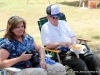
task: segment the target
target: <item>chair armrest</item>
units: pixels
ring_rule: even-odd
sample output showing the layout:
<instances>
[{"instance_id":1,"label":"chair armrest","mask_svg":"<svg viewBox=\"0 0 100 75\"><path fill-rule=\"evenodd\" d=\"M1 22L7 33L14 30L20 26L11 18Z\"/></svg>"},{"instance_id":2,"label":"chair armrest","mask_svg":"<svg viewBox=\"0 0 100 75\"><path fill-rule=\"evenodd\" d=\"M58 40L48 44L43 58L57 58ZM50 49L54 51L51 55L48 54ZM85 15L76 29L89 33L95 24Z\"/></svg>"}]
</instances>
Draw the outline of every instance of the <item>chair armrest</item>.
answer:
<instances>
[{"instance_id":1,"label":"chair armrest","mask_svg":"<svg viewBox=\"0 0 100 75\"><path fill-rule=\"evenodd\" d=\"M49 49L45 47L44 46L44 50L51 51L51 52L55 52L57 56L59 63L61 63L61 61L59 55L59 53L62 51L55 49Z\"/></svg>"},{"instance_id":2,"label":"chair armrest","mask_svg":"<svg viewBox=\"0 0 100 75\"><path fill-rule=\"evenodd\" d=\"M21 69L16 68L12 67L7 67L9 68L4 68L3 71L4 71L4 75L7 75L8 72L11 72L11 75L20 75L20 73Z\"/></svg>"},{"instance_id":3,"label":"chair armrest","mask_svg":"<svg viewBox=\"0 0 100 75\"><path fill-rule=\"evenodd\" d=\"M79 41L90 42L91 40L80 38L78 38Z\"/></svg>"},{"instance_id":4,"label":"chair armrest","mask_svg":"<svg viewBox=\"0 0 100 75\"><path fill-rule=\"evenodd\" d=\"M17 68L11 67L7 67L9 68L4 68L4 70L15 72L20 72L22 70Z\"/></svg>"},{"instance_id":5,"label":"chair armrest","mask_svg":"<svg viewBox=\"0 0 100 75\"><path fill-rule=\"evenodd\" d=\"M5 29L1 29L0 32L7 30Z\"/></svg>"},{"instance_id":6,"label":"chair armrest","mask_svg":"<svg viewBox=\"0 0 100 75\"><path fill-rule=\"evenodd\" d=\"M55 49L49 49L45 47L44 46L44 50L51 51L51 52L60 53L62 51Z\"/></svg>"}]
</instances>

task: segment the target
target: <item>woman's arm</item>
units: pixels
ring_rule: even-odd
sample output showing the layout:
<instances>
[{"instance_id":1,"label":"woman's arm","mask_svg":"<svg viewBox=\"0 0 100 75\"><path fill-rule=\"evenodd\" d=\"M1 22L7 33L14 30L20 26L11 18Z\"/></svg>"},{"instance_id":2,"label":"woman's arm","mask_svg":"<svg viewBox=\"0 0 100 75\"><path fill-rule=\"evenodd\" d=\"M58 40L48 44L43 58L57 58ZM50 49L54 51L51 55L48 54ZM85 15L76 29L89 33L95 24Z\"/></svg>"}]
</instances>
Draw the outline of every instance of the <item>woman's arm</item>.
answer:
<instances>
[{"instance_id":1,"label":"woman's arm","mask_svg":"<svg viewBox=\"0 0 100 75\"><path fill-rule=\"evenodd\" d=\"M7 50L3 49L0 49L0 68L2 68L9 67L15 64L16 64L16 63L21 61L19 57L11 59L8 59L8 58L10 54Z\"/></svg>"},{"instance_id":2,"label":"woman's arm","mask_svg":"<svg viewBox=\"0 0 100 75\"><path fill-rule=\"evenodd\" d=\"M70 39L72 39L72 44L77 44L78 42L76 36L74 36Z\"/></svg>"},{"instance_id":3,"label":"woman's arm","mask_svg":"<svg viewBox=\"0 0 100 75\"><path fill-rule=\"evenodd\" d=\"M37 50L40 55L41 60L44 60L45 58L45 50L39 45L34 42L34 45L36 50L36 52Z\"/></svg>"},{"instance_id":4,"label":"woman's arm","mask_svg":"<svg viewBox=\"0 0 100 75\"><path fill-rule=\"evenodd\" d=\"M9 59L8 58L10 54L7 50L3 49L0 49L0 68L10 67L11 66L21 61L26 61L30 59L32 55L33 54L25 54L25 52L20 55L20 56L15 58Z\"/></svg>"},{"instance_id":5,"label":"woman's arm","mask_svg":"<svg viewBox=\"0 0 100 75\"><path fill-rule=\"evenodd\" d=\"M40 64L41 68L45 69L46 71L47 68L45 60L45 50L40 46L34 42L33 45L34 43L35 49L39 52L40 58Z\"/></svg>"}]
</instances>

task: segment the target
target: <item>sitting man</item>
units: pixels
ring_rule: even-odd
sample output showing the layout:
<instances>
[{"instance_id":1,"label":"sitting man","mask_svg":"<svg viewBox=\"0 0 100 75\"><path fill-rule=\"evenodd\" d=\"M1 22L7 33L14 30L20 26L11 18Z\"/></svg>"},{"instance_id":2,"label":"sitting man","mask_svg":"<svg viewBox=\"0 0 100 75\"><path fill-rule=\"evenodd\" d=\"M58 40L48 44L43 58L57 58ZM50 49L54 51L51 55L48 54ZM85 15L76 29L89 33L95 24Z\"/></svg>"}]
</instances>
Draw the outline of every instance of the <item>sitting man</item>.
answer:
<instances>
[{"instance_id":1,"label":"sitting man","mask_svg":"<svg viewBox=\"0 0 100 75\"><path fill-rule=\"evenodd\" d=\"M60 49L62 52L59 54L62 61L63 65L67 65L72 68L76 75L100 75L100 62L97 56L93 54L85 55L85 53L83 54L79 54L79 57L81 58L77 58L75 53L70 51L70 48L69 48L72 44L76 44L77 43L77 39L75 34L70 27L66 21L59 20L59 17L63 16L62 15L62 14L59 10L59 6L55 4L53 4L49 6L46 9L46 10L48 22L43 25L41 31L41 35L42 43L45 47L46 45L46 48L51 48ZM63 55L64 53L64 57L62 57Z\"/></svg>"}]
</instances>

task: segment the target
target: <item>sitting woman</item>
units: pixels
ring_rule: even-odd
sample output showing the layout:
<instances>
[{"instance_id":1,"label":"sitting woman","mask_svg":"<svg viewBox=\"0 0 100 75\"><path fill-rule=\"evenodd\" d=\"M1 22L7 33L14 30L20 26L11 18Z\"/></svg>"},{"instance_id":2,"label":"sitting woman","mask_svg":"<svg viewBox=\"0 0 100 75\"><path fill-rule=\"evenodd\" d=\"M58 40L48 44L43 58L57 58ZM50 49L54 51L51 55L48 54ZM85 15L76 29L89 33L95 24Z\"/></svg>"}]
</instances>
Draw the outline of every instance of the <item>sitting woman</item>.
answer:
<instances>
[{"instance_id":1,"label":"sitting woman","mask_svg":"<svg viewBox=\"0 0 100 75\"><path fill-rule=\"evenodd\" d=\"M22 69L20 73L22 75L65 75L66 73L64 66L62 64L54 62L54 61L46 59L45 56L45 52L42 47L41 47L35 42L34 38L32 38L28 33L27 35L25 30L26 28L26 23L24 19L18 16L13 16L11 17L10 17L7 23L6 34L5 32L4 38L0 43L0 68L13 67ZM38 60L38 56L35 54L36 58L36 62L32 62L31 58L32 60L33 58L33 54L35 52L38 52L40 58ZM30 53L29 51L31 50L33 53ZM36 66L32 66L35 64L36 64ZM27 52L29 52L29 53L25 53Z\"/></svg>"}]
</instances>

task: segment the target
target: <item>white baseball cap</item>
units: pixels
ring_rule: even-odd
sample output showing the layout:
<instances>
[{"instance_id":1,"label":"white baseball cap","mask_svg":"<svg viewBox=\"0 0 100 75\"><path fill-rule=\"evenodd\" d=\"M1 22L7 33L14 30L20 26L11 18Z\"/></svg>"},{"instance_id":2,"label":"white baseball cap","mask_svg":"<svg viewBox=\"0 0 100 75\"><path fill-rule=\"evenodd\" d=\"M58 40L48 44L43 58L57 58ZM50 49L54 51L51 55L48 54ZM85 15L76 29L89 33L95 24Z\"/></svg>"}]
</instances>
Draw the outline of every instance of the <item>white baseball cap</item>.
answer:
<instances>
[{"instance_id":1,"label":"white baseball cap","mask_svg":"<svg viewBox=\"0 0 100 75\"><path fill-rule=\"evenodd\" d=\"M53 4L49 6L46 8L46 13L51 16L54 17L60 17L64 14L62 13L61 13L58 5L57 4Z\"/></svg>"}]
</instances>

